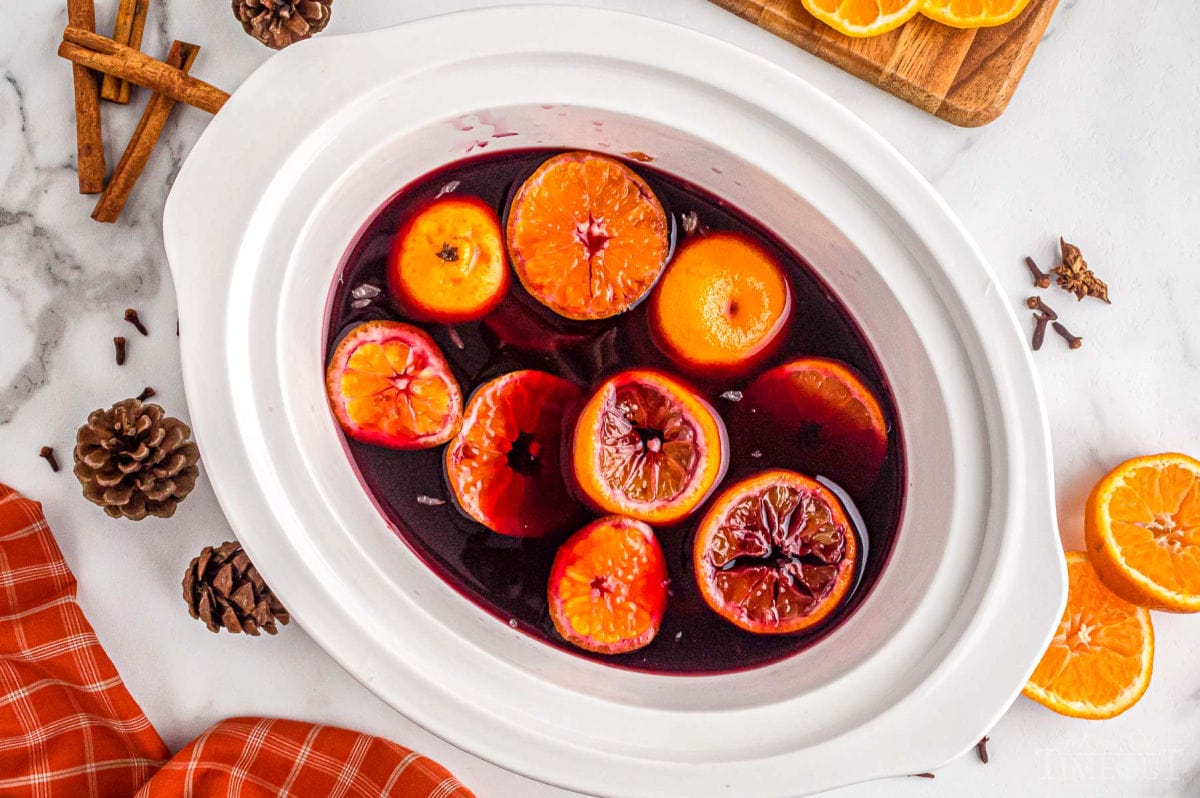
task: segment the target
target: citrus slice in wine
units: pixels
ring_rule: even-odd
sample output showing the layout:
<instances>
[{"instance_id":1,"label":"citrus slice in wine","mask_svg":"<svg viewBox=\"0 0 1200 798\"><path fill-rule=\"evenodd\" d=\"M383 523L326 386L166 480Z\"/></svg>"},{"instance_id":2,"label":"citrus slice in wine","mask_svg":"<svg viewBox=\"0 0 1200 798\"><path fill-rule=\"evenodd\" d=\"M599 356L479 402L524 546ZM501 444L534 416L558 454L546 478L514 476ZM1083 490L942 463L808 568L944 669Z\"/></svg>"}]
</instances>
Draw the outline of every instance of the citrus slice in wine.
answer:
<instances>
[{"instance_id":1,"label":"citrus slice in wine","mask_svg":"<svg viewBox=\"0 0 1200 798\"><path fill-rule=\"evenodd\" d=\"M742 234L723 232L690 239L675 254L650 299L650 328L656 344L678 365L689 372L725 376L744 373L770 354L787 325L791 309L790 287L782 266L762 247Z\"/></svg>"},{"instance_id":2,"label":"citrus slice in wine","mask_svg":"<svg viewBox=\"0 0 1200 798\"><path fill-rule=\"evenodd\" d=\"M498 305L508 289L509 273L499 222L494 211L481 200L471 197L447 197L434 201L406 222L397 235L389 260L387 274L389 290L402 309L419 320L454 324L481 318Z\"/></svg>"},{"instance_id":3,"label":"citrus slice in wine","mask_svg":"<svg viewBox=\"0 0 1200 798\"><path fill-rule=\"evenodd\" d=\"M688 516L709 496L724 474L728 463L725 425L710 405L692 389L673 377L653 370L629 370L606 379L585 403L574 428L571 463L576 484L589 503L601 512L626 515L653 525L671 525Z\"/></svg>"},{"instance_id":4,"label":"citrus slice in wine","mask_svg":"<svg viewBox=\"0 0 1200 798\"><path fill-rule=\"evenodd\" d=\"M805 473L828 477L859 498L876 482L887 454L888 426L879 401L862 376L846 363L827 358L807 357L791 361L764 372L750 385L738 407L739 424L745 427L750 445L759 450L784 454L789 465Z\"/></svg>"},{"instance_id":5,"label":"citrus slice in wine","mask_svg":"<svg viewBox=\"0 0 1200 798\"><path fill-rule=\"evenodd\" d=\"M627 311L648 294L665 266L670 247L668 218L659 200L645 180L618 159L590 152L567 152L548 159L519 187L512 201L507 226L507 243L515 272L529 294L561 316L581 320L605 319Z\"/></svg>"},{"instance_id":6,"label":"citrus slice in wine","mask_svg":"<svg viewBox=\"0 0 1200 798\"><path fill-rule=\"evenodd\" d=\"M693 548L693 563L699 590L710 607L729 622L749 632L764 634L789 634L809 629L827 618L848 597L854 583L859 550L857 538L837 497L822 484L790 470L768 470L737 483L720 494L697 528Z\"/></svg>"},{"instance_id":7,"label":"citrus slice in wine","mask_svg":"<svg viewBox=\"0 0 1200 798\"><path fill-rule=\"evenodd\" d=\"M642 648L653 640L659 628L667 603L668 574L662 549L650 527L644 523L622 516L610 516L596 520L574 534L557 551L548 584L548 607L554 626L564 639L585 650L603 654L619 654Z\"/></svg>"},{"instance_id":8,"label":"citrus slice in wine","mask_svg":"<svg viewBox=\"0 0 1200 798\"><path fill-rule=\"evenodd\" d=\"M573 382L536 370L517 370L487 382L475 391L468 402L461 430L448 447L445 456L446 477L457 505L467 516L495 532L516 537L540 537L568 527L578 517L581 509L570 495L562 477L560 456L563 416L582 393Z\"/></svg>"},{"instance_id":9,"label":"citrus slice in wine","mask_svg":"<svg viewBox=\"0 0 1200 798\"><path fill-rule=\"evenodd\" d=\"M417 449L433 447L446 442L456 434L462 421L463 400L459 386L437 345L425 332L409 324L387 321L373 321L358 325L349 331L336 347L326 371L326 390L331 409L345 433L353 439L365 443L397 449Z\"/></svg>"}]
</instances>

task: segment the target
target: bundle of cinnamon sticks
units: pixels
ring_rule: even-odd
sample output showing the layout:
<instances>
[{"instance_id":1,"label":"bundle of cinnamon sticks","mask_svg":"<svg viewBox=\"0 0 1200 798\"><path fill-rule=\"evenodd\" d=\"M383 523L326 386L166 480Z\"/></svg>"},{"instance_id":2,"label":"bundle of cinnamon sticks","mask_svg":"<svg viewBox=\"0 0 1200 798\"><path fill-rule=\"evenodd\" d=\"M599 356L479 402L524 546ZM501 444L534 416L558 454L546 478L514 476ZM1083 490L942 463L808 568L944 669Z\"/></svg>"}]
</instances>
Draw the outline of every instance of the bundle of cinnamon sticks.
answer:
<instances>
[{"instance_id":1,"label":"bundle of cinnamon sticks","mask_svg":"<svg viewBox=\"0 0 1200 798\"><path fill-rule=\"evenodd\" d=\"M73 64L80 194L101 194L91 218L104 222L116 221L152 152L177 101L215 114L228 98L229 94L188 74L201 47L175 39L165 60L159 61L138 50L150 0L121 0L113 39L95 33L94 0L67 0L69 22L57 53ZM100 98L123 104L129 101L131 84L149 88L153 92L132 137L107 183L101 124Z\"/></svg>"}]
</instances>

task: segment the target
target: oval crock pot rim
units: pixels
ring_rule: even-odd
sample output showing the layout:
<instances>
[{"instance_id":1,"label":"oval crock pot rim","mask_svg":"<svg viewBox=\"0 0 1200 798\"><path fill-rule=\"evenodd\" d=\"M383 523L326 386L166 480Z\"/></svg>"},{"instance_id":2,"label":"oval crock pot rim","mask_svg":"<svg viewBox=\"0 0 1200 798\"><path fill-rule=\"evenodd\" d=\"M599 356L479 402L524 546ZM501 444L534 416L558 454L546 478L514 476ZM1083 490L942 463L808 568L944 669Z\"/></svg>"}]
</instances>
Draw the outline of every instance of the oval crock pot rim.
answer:
<instances>
[{"instance_id":1,"label":"oval crock pot rim","mask_svg":"<svg viewBox=\"0 0 1200 798\"><path fill-rule=\"evenodd\" d=\"M572 16L577 24L587 24L642 25L654 28L657 34L688 38L697 46L702 45L731 58L735 56L744 62L758 61L758 68L772 73L777 78L783 75L796 86L796 91L804 93L812 107L817 107L840 123L848 142L852 139L865 147L874 147L896 163L890 164L897 169L901 183L908 182L908 190L921 198L925 208L942 227L938 230L938 224L928 223L924 228L926 232L939 232L950 240L941 242L937 249L943 252L958 250L957 254L980 265L987 274L987 267L977 250L941 201L910 167L900 159L888 145L845 111L792 75L754 56L705 36L676 26L626 14L571 8L564 9L539 6L531 10L543 22L552 14L557 14L564 22ZM1040 399L1036 381L1032 379L1032 364L1022 344L1019 349L1024 360L1010 364L1025 380L1035 399L1032 409L1027 406L1017 409L1018 414L1025 416L1022 428L1026 430L1028 442L1034 450L1030 459L1036 465L1029 481L1034 489L1024 508L1029 517L1027 526L1048 526L1049 534L1037 539L1043 543L1051 537L1057 543L1054 527L1051 496L1036 492L1041 483L1049 484L1049 455L1045 419L1040 407ZM204 417L204 402L205 378L189 366L198 358L185 358L184 367L189 400L195 416ZM492 10L465 12L454 15L456 26L468 17L475 17L474 24L499 23L501 19L514 22L512 9ZM902 765L900 760L894 760L879 768L871 768L860 763L859 771L864 777L903 772L900 768L920 766L925 767L938 765L940 761L908 761L908 765ZM176 221L186 203L179 192L173 190L164 221L167 233L169 251L175 238L170 232L178 227ZM209 455L208 451L219 452L223 446L219 434L215 434L211 426L201 422L197 424L197 434L206 445L206 456L214 462L222 458ZM1055 611L1055 621L1065 594L1065 583L1060 562L1057 567L1047 569L1046 594L1053 594L1057 584L1060 601ZM565 774L570 762L561 762L559 776L547 775L545 768L532 768L536 777L570 786L587 788ZM217 484L220 480L214 477L213 481L223 506L232 519L242 514L234 505L241 501ZM443 723L421 721L426 727L460 744L459 735L447 730ZM1015 319L1010 309L1004 307L999 322L1010 326L1009 339L1019 339L1015 326ZM176 186L186 186L189 182L189 170L186 165ZM484 757L488 756L487 750L481 750L477 743L464 745ZM172 267L178 269L178 263L184 259L178 251L171 255ZM390 35L389 30L352 37L340 37L358 39L368 36ZM329 47L337 46L338 38L332 37L319 43ZM939 748L930 748L941 752L935 756L944 757L947 749L944 744ZM413 36L419 31L403 26L394 31L405 30ZM827 786L858 779L843 777ZM195 171L199 162L189 159L190 171ZM190 325L185 324L184 347L190 342L186 331ZM239 441L228 441L229 446L239 446ZM880 756L880 765L888 757ZM997 717L1004 707L1000 707L996 712ZM199 143L196 150L204 151ZM1049 638L1048 628L1043 637ZM960 739L955 746L964 745ZM313 629L315 637L322 638ZM1016 695L1014 689L1009 700ZM297 58L302 51L297 48ZM184 303L181 298L181 314ZM1032 429L1036 434L1027 434ZM232 102L239 100L236 95ZM597 785L589 785L594 790ZM1038 476L1046 477L1039 481ZM180 282L178 274L175 281ZM1038 458L1038 449L1042 456ZM610 783L609 788L616 786Z\"/></svg>"}]
</instances>

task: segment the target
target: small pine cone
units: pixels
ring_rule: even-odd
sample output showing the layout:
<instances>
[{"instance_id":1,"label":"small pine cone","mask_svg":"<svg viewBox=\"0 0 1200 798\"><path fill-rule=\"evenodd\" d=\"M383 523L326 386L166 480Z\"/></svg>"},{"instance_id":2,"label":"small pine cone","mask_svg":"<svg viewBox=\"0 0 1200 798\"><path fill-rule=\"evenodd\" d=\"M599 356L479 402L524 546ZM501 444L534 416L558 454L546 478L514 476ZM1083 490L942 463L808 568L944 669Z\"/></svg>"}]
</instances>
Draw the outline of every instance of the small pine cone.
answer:
<instances>
[{"instance_id":1,"label":"small pine cone","mask_svg":"<svg viewBox=\"0 0 1200 798\"><path fill-rule=\"evenodd\" d=\"M330 20L332 0L232 0L233 11L247 33L273 49L279 50L295 42L308 38L324 29Z\"/></svg>"},{"instance_id":2,"label":"small pine cone","mask_svg":"<svg viewBox=\"0 0 1200 798\"><path fill-rule=\"evenodd\" d=\"M191 492L197 480L199 452L192 440L188 424L164 414L163 408L155 404L144 404L136 399L127 399L113 405L109 410L99 409L91 413L86 424L78 429L74 455L74 473L82 485L85 498L102 507L109 516L141 520L148 516L169 517L174 514L177 504Z\"/></svg>"},{"instance_id":3,"label":"small pine cone","mask_svg":"<svg viewBox=\"0 0 1200 798\"><path fill-rule=\"evenodd\" d=\"M183 579L183 594L191 616L204 622L209 630L217 634L222 627L234 633L242 632L257 637L261 630L273 635L277 633L276 621L285 626L290 621L290 615L266 584L238 542L229 541L216 548L206 547L190 563Z\"/></svg>"}]
</instances>

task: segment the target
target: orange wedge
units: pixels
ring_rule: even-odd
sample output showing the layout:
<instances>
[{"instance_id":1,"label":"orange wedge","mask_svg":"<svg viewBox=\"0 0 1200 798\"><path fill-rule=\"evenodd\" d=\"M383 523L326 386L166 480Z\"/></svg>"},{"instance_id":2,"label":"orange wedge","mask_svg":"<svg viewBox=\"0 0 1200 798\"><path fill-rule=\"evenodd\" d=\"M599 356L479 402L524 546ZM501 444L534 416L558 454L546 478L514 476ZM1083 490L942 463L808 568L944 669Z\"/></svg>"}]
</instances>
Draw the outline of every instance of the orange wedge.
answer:
<instances>
[{"instance_id":1,"label":"orange wedge","mask_svg":"<svg viewBox=\"0 0 1200 798\"><path fill-rule=\"evenodd\" d=\"M858 38L875 36L898 28L918 13L922 5L922 0L801 0L805 9L818 19L845 35Z\"/></svg>"},{"instance_id":2,"label":"orange wedge","mask_svg":"<svg viewBox=\"0 0 1200 798\"><path fill-rule=\"evenodd\" d=\"M1096 720L1115 717L1131 707L1143 696L1151 677L1154 649L1153 630L1148 610L1127 601L1106 588L1084 552L1068 552L1066 556L1069 581L1068 602L1058 629L1047 651L1023 690L1026 696L1056 712L1073 717Z\"/></svg>"},{"instance_id":3,"label":"orange wedge","mask_svg":"<svg viewBox=\"0 0 1200 798\"><path fill-rule=\"evenodd\" d=\"M1019 15L1028 4L1030 0L924 0L920 7L920 11L924 16L946 25L959 28L972 28L996 26L1009 22Z\"/></svg>"},{"instance_id":4,"label":"orange wedge","mask_svg":"<svg viewBox=\"0 0 1200 798\"><path fill-rule=\"evenodd\" d=\"M1097 484L1087 501L1084 538L1097 570L1107 586L1123 598L1148 608L1176 612L1200 612L1200 461L1184 454L1166 453L1135 458L1120 464Z\"/></svg>"}]
</instances>

